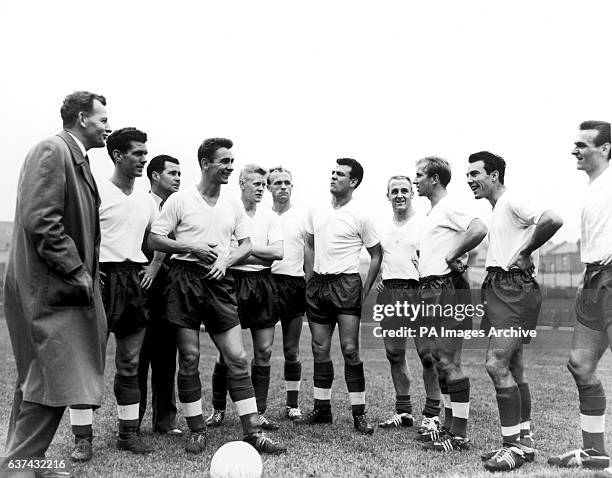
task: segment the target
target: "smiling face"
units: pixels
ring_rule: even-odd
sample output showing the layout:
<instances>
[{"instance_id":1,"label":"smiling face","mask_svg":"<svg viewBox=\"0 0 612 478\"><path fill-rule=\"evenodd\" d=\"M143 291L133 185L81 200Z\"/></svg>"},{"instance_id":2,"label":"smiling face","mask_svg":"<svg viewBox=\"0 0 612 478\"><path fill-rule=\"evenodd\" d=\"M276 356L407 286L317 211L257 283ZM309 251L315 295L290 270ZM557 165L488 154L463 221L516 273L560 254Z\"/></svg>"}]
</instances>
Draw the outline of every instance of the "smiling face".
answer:
<instances>
[{"instance_id":1,"label":"smiling face","mask_svg":"<svg viewBox=\"0 0 612 478\"><path fill-rule=\"evenodd\" d=\"M272 172L270 178L270 183L268 188L271 193L272 197L275 202L284 203L289 202L293 188L292 179L289 173L282 171L284 172Z\"/></svg>"},{"instance_id":2,"label":"smiling face","mask_svg":"<svg viewBox=\"0 0 612 478\"><path fill-rule=\"evenodd\" d=\"M399 212L407 210L410 206L413 195L412 184L406 179L392 179L389 183L387 197L390 202L394 212Z\"/></svg>"},{"instance_id":3,"label":"smiling face","mask_svg":"<svg viewBox=\"0 0 612 478\"><path fill-rule=\"evenodd\" d=\"M98 100L94 100L91 111L87 112L79 112L78 124L84 139L83 143L86 149L105 147L106 140L112 131L109 125L105 106Z\"/></svg>"},{"instance_id":4,"label":"smiling face","mask_svg":"<svg viewBox=\"0 0 612 478\"><path fill-rule=\"evenodd\" d=\"M130 140L128 149L124 153L117 150L112 151L115 162L115 167L120 170L123 175L129 178L142 177L146 163L146 156L148 152L145 143Z\"/></svg>"},{"instance_id":5,"label":"smiling face","mask_svg":"<svg viewBox=\"0 0 612 478\"><path fill-rule=\"evenodd\" d=\"M265 187L266 187L266 176L253 172L248 174L241 180L240 185L243 197L246 201L258 203L262 200Z\"/></svg>"},{"instance_id":6,"label":"smiling face","mask_svg":"<svg viewBox=\"0 0 612 478\"><path fill-rule=\"evenodd\" d=\"M598 134L598 130L580 130L578 135L574 143L575 146L572 153L576 158L576 169L588 172L598 169L602 164L607 162L610 146L608 142L600 146L595 146L595 140Z\"/></svg>"},{"instance_id":7,"label":"smiling face","mask_svg":"<svg viewBox=\"0 0 612 478\"><path fill-rule=\"evenodd\" d=\"M336 196L345 196L352 189L354 189L357 183L357 179L351 179L350 175L352 170L351 166L336 164L335 168L332 171L330 186L330 192Z\"/></svg>"},{"instance_id":8,"label":"smiling face","mask_svg":"<svg viewBox=\"0 0 612 478\"><path fill-rule=\"evenodd\" d=\"M234 157L232 151L226 148L218 148L213 154L211 160L203 159L201 163L202 168L208 178L215 184L227 184L234 169L233 165L234 161Z\"/></svg>"},{"instance_id":9,"label":"smiling face","mask_svg":"<svg viewBox=\"0 0 612 478\"><path fill-rule=\"evenodd\" d=\"M486 172L483 161L481 160L469 164L467 174L467 182L473 193L476 199L489 198L494 190L497 176L497 171L492 171L490 175Z\"/></svg>"}]
</instances>

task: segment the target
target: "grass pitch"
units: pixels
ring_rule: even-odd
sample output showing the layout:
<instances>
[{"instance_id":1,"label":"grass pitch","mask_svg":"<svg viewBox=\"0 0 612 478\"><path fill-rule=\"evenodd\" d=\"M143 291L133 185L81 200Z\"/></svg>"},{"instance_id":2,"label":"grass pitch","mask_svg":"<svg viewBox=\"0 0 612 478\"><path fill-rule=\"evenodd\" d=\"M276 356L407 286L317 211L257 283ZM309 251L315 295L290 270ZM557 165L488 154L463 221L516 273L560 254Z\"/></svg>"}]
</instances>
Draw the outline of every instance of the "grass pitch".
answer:
<instances>
[{"instance_id":1,"label":"grass pitch","mask_svg":"<svg viewBox=\"0 0 612 478\"><path fill-rule=\"evenodd\" d=\"M349 403L343 376L343 364L336 334L334 348L335 379L332 396L334 424L329 426L298 427L284 419L285 392L282 377L283 362L279 328L274 349L268 414L281 422L281 430L270 435L290 447L287 455L276 457L263 456L265 477L304 477L491 476L483 468L478 454L499 444L500 433L494 389L483 367L485 352L481 342L465 343L464 364L472 383L469 434L474 446L470 451L445 454L423 451L413 439L414 429L404 428L388 431L377 428L373 436L360 436L353 431ZM528 464L507 476L589 476L589 472L563 471L546 466L546 457L581 445L577 391L565 364L571 336L568 331L539 331L539 337L526 349L527 371L533 398L533 429L539 453L534 464ZM164 477L205 476L214 451L225 442L241 438L240 421L231 406L222 427L209 430L207 451L198 457L184 454L182 439L164 438L151 434L150 411L143 422L145 437L157 450L152 456L140 457L116 450L114 443L116 416L113 392L114 342L111 336L107 353L106 394L102 408L94 415L94 457L91 462L72 466L76 475L86 477ZM372 338L372 323L364 323L362 329L362 359L365 365L368 418L374 423L384 419L393 412L394 392L381 340ZM4 320L0 320L0 438L4 442L15 380L15 365ZM303 372L300 405L304 411L312 407L312 360L309 328L304 326L301 343ZM216 350L206 334L202 334L200 373L204 390L205 415L210 411L210 379ZM408 358L413 380L412 393L415 419L420 422L424 398L420 366L415 350L409 340ZM67 459L72 447L72 437L67 412L46 458ZM610 353L600 363L600 372L608 397L612 397ZM179 411L178 426L187 429ZM245 343L250 344L250 338L245 335Z\"/></svg>"}]
</instances>

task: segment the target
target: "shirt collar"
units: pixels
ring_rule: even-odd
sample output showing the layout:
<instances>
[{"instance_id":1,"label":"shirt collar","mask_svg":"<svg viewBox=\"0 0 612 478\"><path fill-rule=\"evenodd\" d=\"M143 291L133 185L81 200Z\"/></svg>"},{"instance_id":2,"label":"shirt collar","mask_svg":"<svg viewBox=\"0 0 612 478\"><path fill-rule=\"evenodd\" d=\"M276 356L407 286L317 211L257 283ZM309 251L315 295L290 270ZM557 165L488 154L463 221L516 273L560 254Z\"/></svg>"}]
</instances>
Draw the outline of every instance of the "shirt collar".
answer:
<instances>
[{"instance_id":1,"label":"shirt collar","mask_svg":"<svg viewBox=\"0 0 612 478\"><path fill-rule=\"evenodd\" d=\"M80 140L73 134L71 132L67 131L67 132L75 141L81 151L83 155L83 157L86 157L87 156L87 152L84 146Z\"/></svg>"}]
</instances>

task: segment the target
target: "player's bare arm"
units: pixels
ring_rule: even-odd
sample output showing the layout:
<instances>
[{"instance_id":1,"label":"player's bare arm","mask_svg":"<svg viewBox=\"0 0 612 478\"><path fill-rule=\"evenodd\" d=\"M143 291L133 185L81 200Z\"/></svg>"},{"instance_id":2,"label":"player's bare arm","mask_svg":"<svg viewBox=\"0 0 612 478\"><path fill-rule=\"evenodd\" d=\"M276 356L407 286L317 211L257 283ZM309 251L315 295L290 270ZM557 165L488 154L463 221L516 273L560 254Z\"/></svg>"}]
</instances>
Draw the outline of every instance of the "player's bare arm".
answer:
<instances>
[{"instance_id":1,"label":"player's bare arm","mask_svg":"<svg viewBox=\"0 0 612 478\"><path fill-rule=\"evenodd\" d=\"M154 256L149 265L143 266L142 272L141 285L142 289L148 289L152 284L159 271L160 268L165 258L166 254L162 252L154 251Z\"/></svg>"},{"instance_id":2,"label":"player's bare arm","mask_svg":"<svg viewBox=\"0 0 612 478\"><path fill-rule=\"evenodd\" d=\"M314 263L314 235L307 232L305 240L304 266L304 268L306 281L308 281L312 275L313 271Z\"/></svg>"},{"instance_id":3,"label":"player's bare arm","mask_svg":"<svg viewBox=\"0 0 612 478\"><path fill-rule=\"evenodd\" d=\"M252 256L255 256L261 259L272 261L278 260L282 260L284 256L284 252L283 241L277 241L265 246L254 246L251 253Z\"/></svg>"},{"instance_id":4,"label":"player's bare arm","mask_svg":"<svg viewBox=\"0 0 612 478\"><path fill-rule=\"evenodd\" d=\"M156 251L175 254L176 253L189 253L193 254L206 264L209 265L213 264L217 259L218 254L215 251L216 244L209 243L196 246L191 244L187 244L152 232L149 235L147 243L148 243L148 247Z\"/></svg>"},{"instance_id":5,"label":"player's bare arm","mask_svg":"<svg viewBox=\"0 0 612 478\"><path fill-rule=\"evenodd\" d=\"M367 296L379 273L380 268L382 261L382 250L379 243L367 249L370 256L370 262L365 282L363 288L362 293L363 299Z\"/></svg>"},{"instance_id":6,"label":"player's bare arm","mask_svg":"<svg viewBox=\"0 0 612 478\"><path fill-rule=\"evenodd\" d=\"M476 218L471 221L466 231L458 235L458 239L455 246L447 255L445 259L449 267L452 271L462 273L465 269L466 265L461 262L459 258L464 254L468 252L478 245L485 237L488 231L487 227L482 220Z\"/></svg>"},{"instance_id":7,"label":"player's bare arm","mask_svg":"<svg viewBox=\"0 0 612 478\"><path fill-rule=\"evenodd\" d=\"M239 240L238 241L238 247L232 249L228 256L226 258L220 257L217 259L209 272L205 277L205 279L218 280L222 279L225 275L227 268L239 263L251 254L252 247L250 238L244 238Z\"/></svg>"},{"instance_id":8,"label":"player's bare arm","mask_svg":"<svg viewBox=\"0 0 612 478\"><path fill-rule=\"evenodd\" d=\"M542 215L537 223L533 233L529 239L511 259L508 265L507 269L518 268L525 272L534 273L534 266L531 254L544 244L562 227L563 223L562 218L552 211L545 211Z\"/></svg>"}]
</instances>

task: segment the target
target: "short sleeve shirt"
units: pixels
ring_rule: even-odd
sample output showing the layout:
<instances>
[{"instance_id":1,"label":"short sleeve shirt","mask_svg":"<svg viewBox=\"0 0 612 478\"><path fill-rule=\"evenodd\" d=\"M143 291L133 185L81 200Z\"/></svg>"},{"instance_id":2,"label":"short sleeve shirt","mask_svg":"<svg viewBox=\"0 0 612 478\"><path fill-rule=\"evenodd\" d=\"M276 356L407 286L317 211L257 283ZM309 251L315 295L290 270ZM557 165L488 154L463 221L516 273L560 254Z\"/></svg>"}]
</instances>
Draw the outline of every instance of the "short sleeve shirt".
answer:
<instances>
[{"instance_id":1,"label":"short sleeve shirt","mask_svg":"<svg viewBox=\"0 0 612 478\"><path fill-rule=\"evenodd\" d=\"M100 249L100 262L106 263L111 262L121 262L130 261L140 263L148 263L147 259L142 250L143 239L146 231L157 218L159 214L158 208L149 193L135 188L128 196L107 178L99 183L98 188L101 200L99 211L100 217L101 240Z\"/></svg>"},{"instance_id":2,"label":"short sleeve shirt","mask_svg":"<svg viewBox=\"0 0 612 478\"><path fill-rule=\"evenodd\" d=\"M476 217L468 208L457 203L447 195L442 198L429 212L425 218L420 243L419 270L421 277L444 275L451 272L446 262L445 258L455 245L459 235L466 231L470 224ZM465 263L467 262L468 254L466 253L460 259Z\"/></svg>"},{"instance_id":3,"label":"short sleeve shirt","mask_svg":"<svg viewBox=\"0 0 612 478\"><path fill-rule=\"evenodd\" d=\"M251 243L253 247L267 246L279 241L283 241L283 236L280 221L277 215L272 210L261 208L257 208L254 215L250 216L245 213L251 234ZM257 264L246 264L231 267L232 270L253 271L257 271L269 268L263 265Z\"/></svg>"},{"instance_id":4,"label":"short sleeve shirt","mask_svg":"<svg viewBox=\"0 0 612 478\"><path fill-rule=\"evenodd\" d=\"M380 242L379 237L372 219L363 212L363 208L358 200L352 200L340 208L335 209L329 204L311 210L309 214L306 228L308 233L314 234L315 244L314 272L322 274L358 273L359 269L359 262L362 246L369 248L374 246Z\"/></svg>"},{"instance_id":5,"label":"short sleeve shirt","mask_svg":"<svg viewBox=\"0 0 612 478\"><path fill-rule=\"evenodd\" d=\"M418 260L417 252L419 249L419 239L424 219L421 214L416 213L407 221L401 225L396 224L392 217L387 219L379 228L383 253L381 268L382 278L384 280L392 279L415 280L419 280L419 273L414 262Z\"/></svg>"},{"instance_id":6,"label":"short sleeve shirt","mask_svg":"<svg viewBox=\"0 0 612 478\"><path fill-rule=\"evenodd\" d=\"M282 230L283 237L284 257L281 261L275 261L272 265L272 273L293 276L304 277L304 252L306 229L306 218L304 212L293 205L290 209L281 214L276 214L279 218Z\"/></svg>"},{"instance_id":7,"label":"short sleeve shirt","mask_svg":"<svg viewBox=\"0 0 612 478\"><path fill-rule=\"evenodd\" d=\"M173 232L176 240L182 242L195 245L216 244L216 252L220 258L229 254L231 238L235 236L238 240L250 237L250 232L247 217L242 204L221 194L217 200L216 204L212 206L205 201L197 189L193 187L172 194L165 202L160 216L153 224L151 232L159 235L166 236ZM190 253L173 254L173 258L188 261L201 262L198 257Z\"/></svg>"}]
</instances>

